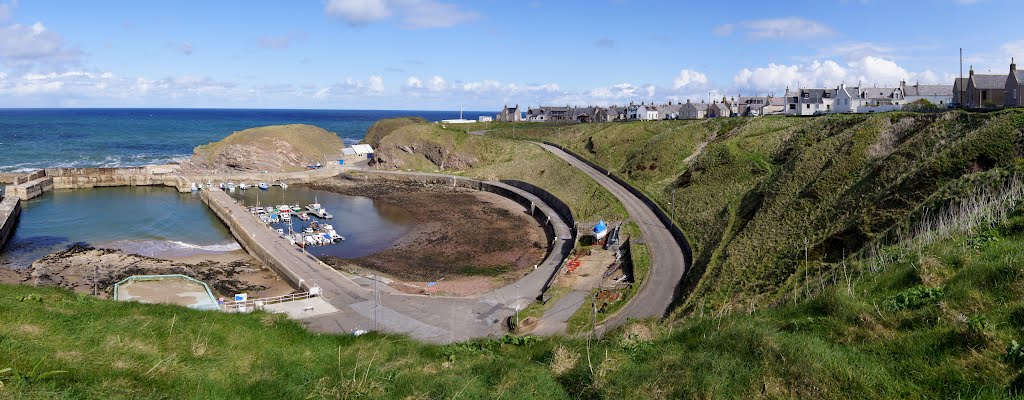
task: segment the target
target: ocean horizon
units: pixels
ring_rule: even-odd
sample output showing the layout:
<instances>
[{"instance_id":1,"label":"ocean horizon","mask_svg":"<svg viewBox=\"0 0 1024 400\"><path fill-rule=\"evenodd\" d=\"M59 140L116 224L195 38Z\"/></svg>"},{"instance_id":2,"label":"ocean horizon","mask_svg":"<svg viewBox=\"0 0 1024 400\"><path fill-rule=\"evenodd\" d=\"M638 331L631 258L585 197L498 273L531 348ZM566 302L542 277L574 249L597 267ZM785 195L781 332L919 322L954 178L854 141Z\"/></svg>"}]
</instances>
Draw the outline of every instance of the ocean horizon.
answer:
<instances>
[{"instance_id":1,"label":"ocean horizon","mask_svg":"<svg viewBox=\"0 0 1024 400\"><path fill-rule=\"evenodd\" d=\"M352 144L361 140L370 126L379 119L406 116L417 116L432 121L459 117L459 111L398 110L267 109L240 108L0 108L0 173L23 173L48 167L122 167L181 162L190 158L195 147L222 139L234 132L259 126L300 123L314 125L336 133L345 143ZM483 115L494 115L495 111L463 111L464 118L475 119Z\"/></svg>"}]
</instances>

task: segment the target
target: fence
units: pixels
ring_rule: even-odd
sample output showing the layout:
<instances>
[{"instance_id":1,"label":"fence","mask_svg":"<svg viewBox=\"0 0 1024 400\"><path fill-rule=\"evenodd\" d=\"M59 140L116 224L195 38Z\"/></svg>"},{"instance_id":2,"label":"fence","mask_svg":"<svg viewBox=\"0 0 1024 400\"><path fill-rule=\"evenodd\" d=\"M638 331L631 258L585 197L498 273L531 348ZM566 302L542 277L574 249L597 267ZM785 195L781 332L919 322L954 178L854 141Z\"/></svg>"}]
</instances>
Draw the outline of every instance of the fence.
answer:
<instances>
[{"instance_id":1,"label":"fence","mask_svg":"<svg viewBox=\"0 0 1024 400\"><path fill-rule=\"evenodd\" d=\"M264 306L274 304L307 299L319 296L319 291L315 287L310 291L271 297L254 299L250 299L243 301L231 301L221 305L220 309L225 312L245 312L262 309Z\"/></svg>"}]
</instances>

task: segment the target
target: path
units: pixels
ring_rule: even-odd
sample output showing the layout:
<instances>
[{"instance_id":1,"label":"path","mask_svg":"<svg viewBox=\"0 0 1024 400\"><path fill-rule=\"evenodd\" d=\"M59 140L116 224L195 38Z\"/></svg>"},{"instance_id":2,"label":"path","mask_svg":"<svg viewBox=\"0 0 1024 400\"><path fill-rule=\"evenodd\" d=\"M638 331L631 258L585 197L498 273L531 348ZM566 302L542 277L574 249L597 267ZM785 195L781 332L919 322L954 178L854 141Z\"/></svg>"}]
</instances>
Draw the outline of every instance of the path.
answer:
<instances>
[{"instance_id":1,"label":"path","mask_svg":"<svg viewBox=\"0 0 1024 400\"><path fill-rule=\"evenodd\" d=\"M661 317L666 314L671 303L677 286L683 277L685 269L683 252L667 228L643 201L617 182L569 153L550 145L537 143L541 147L566 161L589 176L616 197L625 208L630 218L639 225L644 241L649 247L651 255L651 265L648 275L641 285L636 295L615 315L608 319L604 325L606 330L622 325L630 318L640 318ZM567 303L577 301L576 299L566 299Z\"/></svg>"}]
</instances>

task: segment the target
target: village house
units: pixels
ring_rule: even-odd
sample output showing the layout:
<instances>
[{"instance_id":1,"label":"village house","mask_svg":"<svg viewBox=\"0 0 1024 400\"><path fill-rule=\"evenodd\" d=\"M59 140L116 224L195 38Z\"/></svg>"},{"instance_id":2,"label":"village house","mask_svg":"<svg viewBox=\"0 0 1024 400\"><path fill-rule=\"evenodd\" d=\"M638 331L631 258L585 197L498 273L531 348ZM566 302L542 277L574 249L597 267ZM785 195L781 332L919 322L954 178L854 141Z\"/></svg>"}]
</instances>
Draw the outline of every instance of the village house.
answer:
<instances>
[{"instance_id":1,"label":"village house","mask_svg":"<svg viewBox=\"0 0 1024 400\"><path fill-rule=\"evenodd\" d=\"M883 112L899 110L903 102L903 94L902 89L891 87L862 87L860 90L860 96L862 100L861 108L858 112Z\"/></svg>"},{"instance_id":2,"label":"village house","mask_svg":"<svg viewBox=\"0 0 1024 400\"><path fill-rule=\"evenodd\" d=\"M862 104L860 87L846 87L845 84L840 84L836 91L834 102L833 112L838 113L858 113Z\"/></svg>"},{"instance_id":3,"label":"village house","mask_svg":"<svg viewBox=\"0 0 1024 400\"><path fill-rule=\"evenodd\" d=\"M962 107L966 105L967 99L967 86L968 78L955 78L952 91L953 91L953 102L954 106L958 107Z\"/></svg>"},{"instance_id":4,"label":"village house","mask_svg":"<svg viewBox=\"0 0 1024 400\"><path fill-rule=\"evenodd\" d=\"M657 107L660 114L661 119L669 120L673 120L680 119L680 114L682 105L677 103L669 102L668 104L659 106Z\"/></svg>"},{"instance_id":5,"label":"village house","mask_svg":"<svg viewBox=\"0 0 1024 400\"><path fill-rule=\"evenodd\" d=\"M969 71L969 76L967 79L966 102L963 106L970 108L989 108L1001 106L1005 104L1005 96L1007 75L975 74L972 66Z\"/></svg>"},{"instance_id":6,"label":"village house","mask_svg":"<svg viewBox=\"0 0 1024 400\"><path fill-rule=\"evenodd\" d=\"M528 110L526 115L529 122L569 122L570 118L569 114L571 110L570 106L560 107L551 107L541 106L535 109L531 107Z\"/></svg>"},{"instance_id":7,"label":"village house","mask_svg":"<svg viewBox=\"0 0 1024 400\"><path fill-rule=\"evenodd\" d=\"M724 102L718 102L716 101L709 106L707 110L706 117L709 118L716 118L729 117L732 115L732 111L728 103Z\"/></svg>"},{"instance_id":8,"label":"village house","mask_svg":"<svg viewBox=\"0 0 1024 400\"><path fill-rule=\"evenodd\" d=\"M787 87L786 92L786 104L785 115L818 115L831 112L834 103L836 91L835 89L824 89L820 88L806 89L798 89L795 91L790 91Z\"/></svg>"},{"instance_id":9,"label":"village house","mask_svg":"<svg viewBox=\"0 0 1024 400\"><path fill-rule=\"evenodd\" d=\"M906 81L901 81L900 85L904 98L904 104L912 104L923 100L942 108L948 107L953 102L954 96L954 87L947 85L923 85L916 83L911 86L906 85Z\"/></svg>"},{"instance_id":10,"label":"village house","mask_svg":"<svg viewBox=\"0 0 1024 400\"><path fill-rule=\"evenodd\" d=\"M1016 65L1011 57L1010 69L1005 84L1005 105L1008 107L1019 107L1024 106L1024 83L1024 74L1019 73L1016 69Z\"/></svg>"},{"instance_id":11,"label":"village house","mask_svg":"<svg viewBox=\"0 0 1024 400\"><path fill-rule=\"evenodd\" d=\"M515 107L511 107L511 108L506 105L504 106L502 111L495 117L495 120L505 122L519 122L523 121L522 112L521 112L518 104L516 104Z\"/></svg>"},{"instance_id":12,"label":"village house","mask_svg":"<svg viewBox=\"0 0 1024 400\"><path fill-rule=\"evenodd\" d=\"M574 122L586 123L591 122L607 122L608 120L607 110L601 107L574 107L570 114L570 120Z\"/></svg>"},{"instance_id":13,"label":"village house","mask_svg":"<svg viewBox=\"0 0 1024 400\"><path fill-rule=\"evenodd\" d=\"M688 99L686 103L684 103L680 111L680 119L702 119L706 118L706 114L708 106L705 102L693 103Z\"/></svg>"}]
</instances>

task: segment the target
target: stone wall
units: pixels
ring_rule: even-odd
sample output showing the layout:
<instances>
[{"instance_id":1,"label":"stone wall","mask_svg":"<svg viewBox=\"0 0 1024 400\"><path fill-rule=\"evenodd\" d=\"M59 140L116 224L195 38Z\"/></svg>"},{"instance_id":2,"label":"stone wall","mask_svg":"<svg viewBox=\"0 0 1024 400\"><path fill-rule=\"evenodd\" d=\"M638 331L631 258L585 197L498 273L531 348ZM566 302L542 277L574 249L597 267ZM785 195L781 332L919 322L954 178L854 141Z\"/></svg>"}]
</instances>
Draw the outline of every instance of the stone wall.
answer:
<instances>
[{"instance_id":1,"label":"stone wall","mask_svg":"<svg viewBox=\"0 0 1024 400\"><path fill-rule=\"evenodd\" d=\"M20 200L15 197L4 197L0 203L0 249L2 249L8 240L13 234L16 225L21 213Z\"/></svg>"},{"instance_id":2,"label":"stone wall","mask_svg":"<svg viewBox=\"0 0 1024 400\"><path fill-rule=\"evenodd\" d=\"M23 176L23 174L4 173L0 173L0 183L5 184L14 184L17 179Z\"/></svg>"},{"instance_id":3,"label":"stone wall","mask_svg":"<svg viewBox=\"0 0 1024 400\"><path fill-rule=\"evenodd\" d=\"M22 200L29 200L53 189L54 185L52 179L48 178L43 178L7 187L7 195L18 197Z\"/></svg>"}]
</instances>

